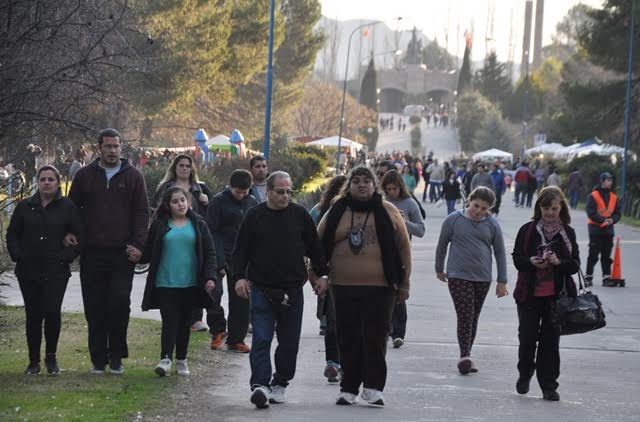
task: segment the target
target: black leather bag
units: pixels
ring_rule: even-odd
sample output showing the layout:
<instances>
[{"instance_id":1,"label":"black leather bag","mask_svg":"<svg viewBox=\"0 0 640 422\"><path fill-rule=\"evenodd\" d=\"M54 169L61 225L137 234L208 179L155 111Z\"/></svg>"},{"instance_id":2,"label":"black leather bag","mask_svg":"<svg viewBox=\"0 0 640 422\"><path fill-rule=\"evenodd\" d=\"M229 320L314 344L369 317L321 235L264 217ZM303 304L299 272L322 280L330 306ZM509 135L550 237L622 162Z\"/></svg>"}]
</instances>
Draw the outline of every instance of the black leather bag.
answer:
<instances>
[{"instance_id":1,"label":"black leather bag","mask_svg":"<svg viewBox=\"0 0 640 422\"><path fill-rule=\"evenodd\" d=\"M597 295L593 294L590 288L584 285L582 271L580 271L578 276L579 280L579 285L577 297L568 297L565 284L556 303L557 322L560 328L560 335L566 335L577 334L595 330L604 327L606 324L605 316L602 305Z\"/></svg>"}]
</instances>

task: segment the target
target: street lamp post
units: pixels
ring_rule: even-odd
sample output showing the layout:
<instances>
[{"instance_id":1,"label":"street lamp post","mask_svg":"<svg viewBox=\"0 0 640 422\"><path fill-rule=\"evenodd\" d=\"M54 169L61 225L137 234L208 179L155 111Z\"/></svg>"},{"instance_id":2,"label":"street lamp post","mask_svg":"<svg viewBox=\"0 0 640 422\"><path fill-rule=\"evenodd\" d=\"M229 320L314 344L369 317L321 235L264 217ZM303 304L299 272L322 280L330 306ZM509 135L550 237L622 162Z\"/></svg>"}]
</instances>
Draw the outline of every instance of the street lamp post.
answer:
<instances>
[{"instance_id":1,"label":"street lamp post","mask_svg":"<svg viewBox=\"0 0 640 422\"><path fill-rule=\"evenodd\" d=\"M272 89L272 79L273 57L274 30L275 22L275 0L270 0L270 19L269 30L268 53L268 62L266 82L266 93L265 116L264 141L263 150L265 159L269 159L270 141L271 115Z\"/></svg>"},{"instance_id":2,"label":"street lamp post","mask_svg":"<svg viewBox=\"0 0 640 422\"><path fill-rule=\"evenodd\" d=\"M340 159L341 141L343 129L345 100L346 94L349 61L351 41L354 34L359 30L365 27L379 24L382 21L373 21L358 26L351 32L349 37L348 42L347 58L345 68L345 75L344 79L342 97L340 117L339 128L337 152L336 161L336 174L339 170L340 164Z\"/></svg>"},{"instance_id":3,"label":"street lamp post","mask_svg":"<svg viewBox=\"0 0 640 422\"><path fill-rule=\"evenodd\" d=\"M626 185L627 171L630 122L631 93L632 89L633 57L635 22L635 7L637 2L633 1L631 6L630 27L629 37L628 58L627 80L624 116L624 147L623 164L621 186L621 196L622 206L624 207L626 200Z\"/></svg>"}]
</instances>

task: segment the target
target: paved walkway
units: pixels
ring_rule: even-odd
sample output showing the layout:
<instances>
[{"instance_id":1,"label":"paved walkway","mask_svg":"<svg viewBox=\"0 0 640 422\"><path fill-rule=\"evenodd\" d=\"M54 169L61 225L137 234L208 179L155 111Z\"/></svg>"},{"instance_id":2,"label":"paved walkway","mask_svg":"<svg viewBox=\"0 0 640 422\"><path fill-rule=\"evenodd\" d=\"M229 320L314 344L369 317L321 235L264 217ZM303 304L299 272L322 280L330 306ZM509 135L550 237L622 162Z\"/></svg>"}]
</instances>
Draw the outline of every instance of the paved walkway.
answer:
<instances>
[{"instance_id":1,"label":"paved walkway","mask_svg":"<svg viewBox=\"0 0 640 422\"><path fill-rule=\"evenodd\" d=\"M540 391L534 380L529 396L520 396L515 391L517 348L517 321L515 305L511 296L498 300L492 293L487 299L481 318L476 342L472 354L480 369L478 375L460 376L456 368L458 352L455 331L455 314L447 288L434 277L435 247L446 209L427 205L427 236L413 241L413 261L412 290L408 305L409 318L406 343L401 349L388 349L388 382L385 392L387 406L381 410L361 405L346 407L333 404L339 387L326 383L322 375L324 364L324 347L315 316L315 299L310 288L306 287L306 303L297 374L288 391L288 404L274 406L264 411L256 411L249 402L249 368L247 356L222 352L227 365L211 370L216 381L206 392L206 399L190 403L190 420L252 421L258 419L270 421L357 421L537 421L549 419L588 422L617 421L638 421L640 413L640 380L637 374L640 369L640 282L633 275L640 272L640 230L619 225L618 232L623 238L623 271L627 278L627 288L594 288L604 304L608 323L607 327L596 332L561 338L560 403L542 401ZM509 193L505 198L500 220L509 252L512 248L518 227L530 218L531 210L514 208ZM575 212L573 225L577 230L582 259L586 261L587 243L586 220L583 212ZM63 305L66 310L81 310L81 302L77 279L74 274ZM158 314L138 312L144 279L136 278L133 299L133 314L156 318ZM14 282L2 291L13 305L22 303ZM509 259L509 289L513 290L515 271Z\"/></svg>"}]
</instances>

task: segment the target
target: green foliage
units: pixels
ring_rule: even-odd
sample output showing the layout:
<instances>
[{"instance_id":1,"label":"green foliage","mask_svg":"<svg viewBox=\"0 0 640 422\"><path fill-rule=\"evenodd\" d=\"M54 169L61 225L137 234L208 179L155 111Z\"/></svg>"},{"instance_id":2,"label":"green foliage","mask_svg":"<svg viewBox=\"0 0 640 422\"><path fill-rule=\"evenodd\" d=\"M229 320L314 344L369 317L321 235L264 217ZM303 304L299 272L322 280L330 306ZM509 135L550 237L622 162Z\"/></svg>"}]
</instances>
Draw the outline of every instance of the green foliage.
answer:
<instances>
[{"instance_id":1,"label":"green foliage","mask_svg":"<svg viewBox=\"0 0 640 422\"><path fill-rule=\"evenodd\" d=\"M511 151L515 143L514 132L507 121L503 119L498 109L489 109L484 119L480 128L475 135L475 140L474 144L477 150L484 150L492 148L497 148L506 151Z\"/></svg>"},{"instance_id":2,"label":"green foliage","mask_svg":"<svg viewBox=\"0 0 640 422\"><path fill-rule=\"evenodd\" d=\"M532 116L536 116L544 110L544 104L545 92L538 76L534 73L527 78L521 79L518 83L515 90L511 96L507 101L504 109L504 113L511 121L528 121ZM525 100L526 102L526 113L525 110Z\"/></svg>"},{"instance_id":3,"label":"green foliage","mask_svg":"<svg viewBox=\"0 0 640 422\"><path fill-rule=\"evenodd\" d=\"M422 40L417 39L417 31L415 27L412 32L412 37L408 44L405 56L403 60L405 64L417 65L422 64L423 53Z\"/></svg>"},{"instance_id":4,"label":"green foliage","mask_svg":"<svg viewBox=\"0 0 640 422\"><path fill-rule=\"evenodd\" d=\"M409 120L410 124L415 125L420 124L420 123L422 120L423 119L419 116L415 115L411 115L409 118Z\"/></svg>"},{"instance_id":5,"label":"green foliage","mask_svg":"<svg viewBox=\"0 0 640 422\"><path fill-rule=\"evenodd\" d=\"M460 70L457 90L459 96L472 89L471 59L471 48L468 44L465 48L462 65Z\"/></svg>"},{"instance_id":6,"label":"green foliage","mask_svg":"<svg viewBox=\"0 0 640 422\"><path fill-rule=\"evenodd\" d=\"M488 114L496 110L496 107L485 97L476 91L472 91L465 94L458 99L458 111L457 124L459 131L459 136L462 150L466 152L472 152L474 149L474 139L477 131L481 128L484 121Z\"/></svg>"},{"instance_id":7,"label":"green foliage","mask_svg":"<svg viewBox=\"0 0 640 422\"><path fill-rule=\"evenodd\" d=\"M414 156L419 154L423 152L422 136L420 127L416 126L410 131L411 147L412 153Z\"/></svg>"},{"instance_id":8,"label":"green foliage","mask_svg":"<svg viewBox=\"0 0 640 422\"><path fill-rule=\"evenodd\" d=\"M368 108L377 112L378 108L377 101L378 97L377 92L377 77L373 58L371 58L366 71L362 79L360 95L360 103Z\"/></svg>"},{"instance_id":9,"label":"green foliage","mask_svg":"<svg viewBox=\"0 0 640 422\"><path fill-rule=\"evenodd\" d=\"M422 61L427 67L427 69L431 70L448 71L454 68L454 57L443 47L439 46L437 38L422 49Z\"/></svg>"},{"instance_id":10,"label":"green foliage","mask_svg":"<svg viewBox=\"0 0 640 422\"><path fill-rule=\"evenodd\" d=\"M476 73L474 86L479 92L490 100L493 104L502 104L508 97L511 93L511 81L507 74L506 65L497 61L497 55L493 51L485 60L483 68Z\"/></svg>"}]
</instances>

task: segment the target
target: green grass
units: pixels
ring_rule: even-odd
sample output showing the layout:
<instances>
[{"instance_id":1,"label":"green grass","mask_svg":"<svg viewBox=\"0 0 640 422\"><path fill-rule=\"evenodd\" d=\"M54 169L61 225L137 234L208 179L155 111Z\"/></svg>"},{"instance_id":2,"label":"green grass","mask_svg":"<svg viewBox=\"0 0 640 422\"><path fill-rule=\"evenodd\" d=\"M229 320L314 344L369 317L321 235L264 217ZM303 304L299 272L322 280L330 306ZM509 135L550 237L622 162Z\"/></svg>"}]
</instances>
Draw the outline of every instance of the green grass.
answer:
<instances>
[{"instance_id":1,"label":"green grass","mask_svg":"<svg viewBox=\"0 0 640 422\"><path fill-rule=\"evenodd\" d=\"M122 376L88 374L91 365L87 347L87 333L86 322L82 314L70 313L63 314L61 335L58 347L58 360L63 372L58 376L45 376L46 370L36 376L25 376L23 372L28 362L28 355L24 330L25 319L24 308L0 306L0 420L28 420L32 421L75 420L108 421L134 419L139 412L144 415L148 410L161 405L167 394L179 384L187 381L174 376L160 378L153 373L153 369L158 360L161 327L159 322L139 319L131 319L128 332L129 358L123 361L127 372ZM189 360L197 362L198 354L194 349L205 349L206 333L195 333L191 338Z\"/></svg>"}]
</instances>

